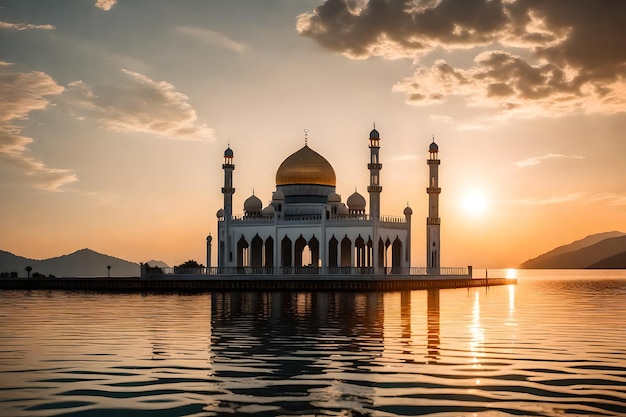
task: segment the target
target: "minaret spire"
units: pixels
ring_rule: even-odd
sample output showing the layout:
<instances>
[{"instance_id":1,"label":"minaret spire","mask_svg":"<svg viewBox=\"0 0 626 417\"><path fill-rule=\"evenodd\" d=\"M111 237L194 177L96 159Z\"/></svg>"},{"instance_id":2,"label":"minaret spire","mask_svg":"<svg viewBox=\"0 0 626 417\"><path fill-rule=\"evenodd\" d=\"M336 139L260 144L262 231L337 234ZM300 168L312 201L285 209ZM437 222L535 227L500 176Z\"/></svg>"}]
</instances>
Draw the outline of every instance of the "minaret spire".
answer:
<instances>
[{"instance_id":1,"label":"minaret spire","mask_svg":"<svg viewBox=\"0 0 626 417\"><path fill-rule=\"evenodd\" d=\"M227 266L232 258L232 251L229 230L229 225L232 218L232 197L235 192L233 185L233 172L235 168L233 161L234 157L234 153L228 144L227 148L224 152L224 161L222 168L224 171L224 185L221 190L224 196L224 215L223 219L218 226L220 228L218 252L218 266L222 267Z\"/></svg>"},{"instance_id":2,"label":"minaret spire","mask_svg":"<svg viewBox=\"0 0 626 417\"><path fill-rule=\"evenodd\" d=\"M433 134L433 140L429 147L429 158L426 163L429 167L429 183L426 189L429 200L429 205L427 222L426 249L426 263L429 274L440 275L440 226L441 220L439 216L439 195L442 191L438 184L438 168L440 164L438 157L438 145L435 143Z\"/></svg>"},{"instance_id":3,"label":"minaret spire","mask_svg":"<svg viewBox=\"0 0 626 417\"><path fill-rule=\"evenodd\" d=\"M380 184L380 171L382 168L382 164L380 163L379 154L380 148L379 143L380 137L379 133L375 128L375 121L374 124L374 128L369 134L370 161L368 164L368 168L370 172L370 185L366 188L370 195L370 216L374 219L380 219L380 195L382 191L382 187Z\"/></svg>"}]
</instances>

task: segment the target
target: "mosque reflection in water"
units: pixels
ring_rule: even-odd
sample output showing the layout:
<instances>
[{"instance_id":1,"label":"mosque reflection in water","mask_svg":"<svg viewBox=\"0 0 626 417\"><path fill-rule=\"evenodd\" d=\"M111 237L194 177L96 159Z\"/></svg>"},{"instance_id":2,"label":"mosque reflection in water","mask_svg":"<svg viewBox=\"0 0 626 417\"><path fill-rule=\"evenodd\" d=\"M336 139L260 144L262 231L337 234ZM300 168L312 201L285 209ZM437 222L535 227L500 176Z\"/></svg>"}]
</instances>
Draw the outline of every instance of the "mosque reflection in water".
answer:
<instances>
[{"instance_id":1,"label":"mosque reflection in water","mask_svg":"<svg viewBox=\"0 0 626 417\"><path fill-rule=\"evenodd\" d=\"M274 292L270 293L236 292L212 293L211 298L212 331L211 346L216 374L245 376L245 370L236 364L256 359L264 361L266 377L283 379L291 377L333 372L368 372L376 364L376 358L391 357L396 360L414 363L435 363L440 357L440 290L429 290L425 292L369 293L331 292Z\"/></svg>"}]
</instances>

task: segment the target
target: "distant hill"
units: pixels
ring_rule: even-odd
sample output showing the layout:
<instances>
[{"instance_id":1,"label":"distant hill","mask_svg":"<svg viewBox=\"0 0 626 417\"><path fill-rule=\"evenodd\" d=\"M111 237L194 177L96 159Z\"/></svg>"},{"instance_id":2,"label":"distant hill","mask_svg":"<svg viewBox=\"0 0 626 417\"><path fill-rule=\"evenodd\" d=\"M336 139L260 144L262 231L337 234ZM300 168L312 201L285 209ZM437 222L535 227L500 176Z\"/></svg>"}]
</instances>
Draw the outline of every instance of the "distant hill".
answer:
<instances>
[{"instance_id":1,"label":"distant hill","mask_svg":"<svg viewBox=\"0 0 626 417\"><path fill-rule=\"evenodd\" d=\"M595 235L592 235L568 245L562 246L533 259L527 261L520 265L520 268L553 269L581 269L588 268L609 258L626 251L626 234L619 232L608 232Z\"/></svg>"},{"instance_id":2,"label":"distant hill","mask_svg":"<svg viewBox=\"0 0 626 417\"><path fill-rule=\"evenodd\" d=\"M626 269L626 251L625 251L618 254L602 260L587 267L589 269Z\"/></svg>"},{"instance_id":3,"label":"distant hill","mask_svg":"<svg viewBox=\"0 0 626 417\"><path fill-rule=\"evenodd\" d=\"M53 275L57 277L106 277L109 271L106 267L111 265L110 276L140 276L140 268L139 264L130 262L124 260L99 253L89 249L82 249L73 253L43 260L37 260L21 257L5 251L0 251L0 273L6 273L17 272L19 277L24 277L28 275L25 269L28 266L32 267L31 275L35 272L46 276Z\"/></svg>"},{"instance_id":4,"label":"distant hill","mask_svg":"<svg viewBox=\"0 0 626 417\"><path fill-rule=\"evenodd\" d=\"M169 267L169 265L162 261L155 260L151 260L144 263L150 266L150 267L167 268Z\"/></svg>"}]
</instances>

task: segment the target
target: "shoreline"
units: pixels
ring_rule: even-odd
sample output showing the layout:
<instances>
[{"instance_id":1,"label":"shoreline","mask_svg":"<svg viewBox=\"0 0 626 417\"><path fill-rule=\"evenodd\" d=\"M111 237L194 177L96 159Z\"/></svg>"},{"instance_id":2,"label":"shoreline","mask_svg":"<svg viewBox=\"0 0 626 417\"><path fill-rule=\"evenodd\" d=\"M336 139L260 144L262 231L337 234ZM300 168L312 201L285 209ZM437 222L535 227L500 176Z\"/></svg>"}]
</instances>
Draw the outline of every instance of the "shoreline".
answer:
<instances>
[{"instance_id":1,"label":"shoreline","mask_svg":"<svg viewBox=\"0 0 626 417\"><path fill-rule=\"evenodd\" d=\"M382 279L374 277L342 278L333 277L305 276L294 278L290 276L269 279L265 276L252 277L242 276L216 279L141 279L136 277L96 278L14 279L0 279L0 290L68 290L114 292L170 292L174 291L189 292L218 291L384 291L446 289L513 285L517 285L517 279L505 278L452 278L438 279L406 277L395 277L391 279Z\"/></svg>"}]
</instances>

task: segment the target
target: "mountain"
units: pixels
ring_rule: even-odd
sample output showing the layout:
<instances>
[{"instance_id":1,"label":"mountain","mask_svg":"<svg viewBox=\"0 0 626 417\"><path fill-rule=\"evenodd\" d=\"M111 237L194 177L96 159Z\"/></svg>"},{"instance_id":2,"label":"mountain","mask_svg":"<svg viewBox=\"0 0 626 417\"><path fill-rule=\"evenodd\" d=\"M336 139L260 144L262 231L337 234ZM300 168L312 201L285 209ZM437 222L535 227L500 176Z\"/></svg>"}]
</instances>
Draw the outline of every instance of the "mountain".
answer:
<instances>
[{"instance_id":1,"label":"mountain","mask_svg":"<svg viewBox=\"0 0 626 417\"><path fill-rule=\"evenodd\" d=\"M524 268L553 269L573 269L587 268L608 258L626 251L626 234L619 232L609 232L596 235L592 235L568 245L557 248L538 257L525 262L519 267ZM616 237L606 237L618 235Z\"/></svg>"},{"instance_id":2,"label":"mountain","mask_svg":"<svg viewBox=\"0 0 626 417\"><path fill-rule=\"evenodd\" d=\"M151 260L144 263L150 266L150 267L167 268L169 267L169 265L162 261L154 260L155 259Z\"/></svg>"},{"instance_id":3,"label":"mountain","mask_svg":"<svg viewBox=\"0 0 626 417\"><path fill-rule=\"evenodd\" d=\"M51 275L58 277L106 277L110 271L106 268L111 265L110 276L140 276L140 270L139 264L130 262L124 260L99 253L89 249L82 249L73 253L43 260L37 260L21 257L4 251L0 251L0 273L6 273L17 272L19 277L25 277L28 273L24 270L28 266L32 267L31 275L35 272L46 276Z\"/></svg>"},{"instance_id":4,"label":"mountain","mask_svg":"<svg viewBox=\"0 0 626 417\"><path fill-rule=\"evenodd\" d=\"M626 251L625 251L615 255L607 258L593 264L587 267L589 269L626 269Z\"/></svg>"}]
</instances>

